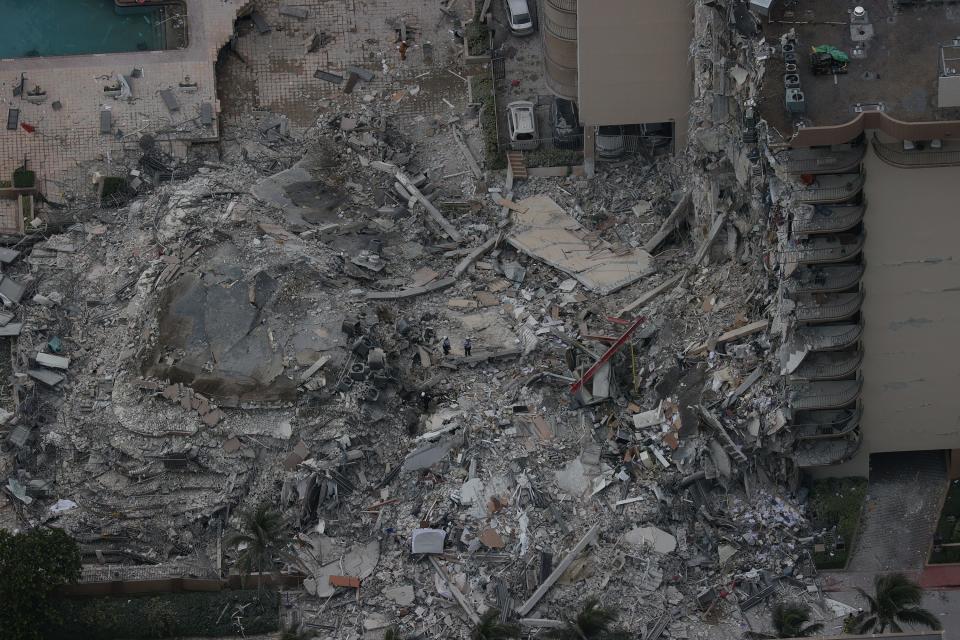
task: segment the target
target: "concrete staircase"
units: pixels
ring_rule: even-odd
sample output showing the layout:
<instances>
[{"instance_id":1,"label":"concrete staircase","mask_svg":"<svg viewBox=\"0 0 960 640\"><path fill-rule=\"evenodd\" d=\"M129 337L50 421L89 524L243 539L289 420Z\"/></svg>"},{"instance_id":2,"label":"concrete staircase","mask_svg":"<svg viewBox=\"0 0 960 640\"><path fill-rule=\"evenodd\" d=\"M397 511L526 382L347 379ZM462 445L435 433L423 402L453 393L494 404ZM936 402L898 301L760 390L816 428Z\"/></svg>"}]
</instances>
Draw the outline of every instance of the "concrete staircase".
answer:
<instances>
[{"instance_id":1,"label":"concrete staircase","mask_svg":"<svg viewBox=\"0 0 960 640\"><path fill-rule=\"evenodd\" d=\"M523 153L518 151L510 151L506 154L508 164L514 179L524 179L528 178L528 173L523 156Z\"/></svg>"}]
</instances>

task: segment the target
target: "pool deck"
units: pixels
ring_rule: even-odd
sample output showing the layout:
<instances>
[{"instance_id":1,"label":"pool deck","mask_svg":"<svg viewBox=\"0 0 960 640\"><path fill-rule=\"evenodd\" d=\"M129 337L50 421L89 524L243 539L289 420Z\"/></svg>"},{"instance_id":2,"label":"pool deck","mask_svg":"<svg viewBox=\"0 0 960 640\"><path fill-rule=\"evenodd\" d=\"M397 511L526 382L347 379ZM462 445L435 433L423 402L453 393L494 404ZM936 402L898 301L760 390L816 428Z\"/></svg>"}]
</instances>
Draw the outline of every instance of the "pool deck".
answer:
<instances>
[{"instance_id":1,"label":"pool deck","mask_svg":"<svg viewBox=\"0 0 960 640\"><path fill-rule=\"evenodd\" d=\"M137 133L146 132L172 146L184 142L215 140L219 137L217 117L221 109L216 96L214 67L218 51L231 38L235 16L249 0L186 0L189 41L187 48L164 51L16 59L0 59L0 102L5 116L9 108L20 109L19 121L36 129L32 133L19 126L15 131L0 128L0 180L9 180L13 170L26 159L42 181L41 189L51 201L69 201L93 195L90 176L93 171L126 170L125 153L138 154ZM131 79L133 97L131 101L115 99L104 93L104 86L111 83L117 73L129 76L134 68L142 69L142 77ZM48 95L40 105L29 102L25 93L38 84ZM214 116L212 125L202 126L199 117L202 103L211 103ZM172 113L165 105L159 92L170 88L180 106ZM111 134L101 134L101 110L111 111ZM26 79L24 95L13 97L13 92L23 73ZM197 86L186 90L180 86L187 76ZM57 100L63 105L58 111L51 106Z\"/></svg>"}]
</instances>

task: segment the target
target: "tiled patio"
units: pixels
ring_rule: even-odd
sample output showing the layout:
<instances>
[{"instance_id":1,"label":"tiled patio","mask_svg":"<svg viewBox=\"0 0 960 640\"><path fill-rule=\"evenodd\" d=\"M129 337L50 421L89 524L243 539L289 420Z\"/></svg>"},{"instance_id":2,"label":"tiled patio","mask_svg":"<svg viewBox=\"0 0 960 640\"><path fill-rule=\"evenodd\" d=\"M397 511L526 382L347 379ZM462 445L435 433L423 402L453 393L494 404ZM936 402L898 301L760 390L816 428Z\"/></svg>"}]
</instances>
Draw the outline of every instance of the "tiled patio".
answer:
<instances>
[{"instance_id":1,"label":"tiled patio","mask_svg":"<svg viewBox=\"0 0 960 640\"><path fill-rule=\"evenodd\" d=\"M164 51L0 60L0 103L6 109L20 109L19 128L0 131L0 180L25 161L42 177L41 190L54 202L94 195L89 175L95 170L110 171L127 152L138 153L138 134L149 133L159 141L217 139L219 104L216 98L214 65L219 48L230 40L235 16L246 0L186 0L190 41L185 49ZM118 73L130 78L133 98L122 101L104 94L104 87L114 81ZM39 104L30 103L25 96L12 96L23 74L24 94L38 84L47 94L46 100ZM162 89L172 89L180 105L179 111L168 111L159 95ZM210 102L214 116L211 126L200 124L200 104ZM101 134L101 110L110 110L112 123L110 134ZM131 78L133 69L142 69L142 77ZM187 77L196 87L180 87ZM62 105L58 110L52 106L56 101ZM34 129L32 133L21 125L25 124Z\"/></svg>"}]
</instances>

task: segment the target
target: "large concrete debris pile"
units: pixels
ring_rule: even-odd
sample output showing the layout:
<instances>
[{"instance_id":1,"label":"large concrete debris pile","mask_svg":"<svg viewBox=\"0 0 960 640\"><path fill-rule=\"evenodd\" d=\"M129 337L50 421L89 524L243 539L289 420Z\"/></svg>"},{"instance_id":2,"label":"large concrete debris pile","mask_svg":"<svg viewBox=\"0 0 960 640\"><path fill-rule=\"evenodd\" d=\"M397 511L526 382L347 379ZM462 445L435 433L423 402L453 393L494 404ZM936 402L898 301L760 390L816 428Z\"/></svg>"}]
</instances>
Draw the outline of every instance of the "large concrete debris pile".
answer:
<instances>
[{"instance_id":1,"label":"large concrete debris pile","mask_svg":"<svg viewBox=\"0 0 960 640\"><path fill-rule=\"evenodd\" d=\"M591 593L621 612L624 626L647 639L739 637L744 626L756 626L770 597L788 594L820 605L797 471L786 455L783 385L774 361L782 337L775 275L765 261L769 233L762 158L751 138L729 135L730 108L749 103L758 73L751 39L728 33L723 2L697 3L695 54L698 92L691 149L673 159L602 166L598 178L536 178L503 187L491 171L476 179L453 135L476 144L476 114L431 119L428 136L390 122L390 88L327 103L315 127L298 127L273 114L258 114L224 151L223 162L199 163L192 177L145 190L122 208L72 225L3 268L24 291L3 297L19 339L9 342L16 403L2 417L8 445L0 461L10 524L55 521L83 540L89 562L188 564L216 573L230 570L236 551L220 544L248 508L267 501L281 511L290 531L275 568L304 578L296 609L305 627L324 638L374 638L391 625L427 637L459 637L489 607L533 630L558 625ZM732 81L714 85L713 50L728 51Z\"/></svg>"}]
</instances>

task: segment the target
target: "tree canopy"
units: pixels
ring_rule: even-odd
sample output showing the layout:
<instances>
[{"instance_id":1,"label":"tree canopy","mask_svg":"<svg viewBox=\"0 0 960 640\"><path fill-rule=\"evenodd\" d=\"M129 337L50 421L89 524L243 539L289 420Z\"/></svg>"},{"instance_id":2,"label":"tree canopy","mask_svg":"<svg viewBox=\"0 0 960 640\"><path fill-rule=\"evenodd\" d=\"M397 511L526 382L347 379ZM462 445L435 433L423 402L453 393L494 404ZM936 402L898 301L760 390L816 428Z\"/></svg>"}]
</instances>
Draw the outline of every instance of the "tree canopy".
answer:
<instances>
[{"instance_id":1,"label":"tree canopy","mask_svg":"<svg viewBox=\"0 0 960 640\"><path fill-rule=\"evenodd\" d=\"M3 631L3 637L8 640L40 640L43 636L43 628L47 621L56 619L56 609L51 605L50 598L56 587L79 580L81 568L80 550L74 540L60 529L36 528L16 535L0 529L0 603L0 627Z\"/></svg>"}]
</instances>

